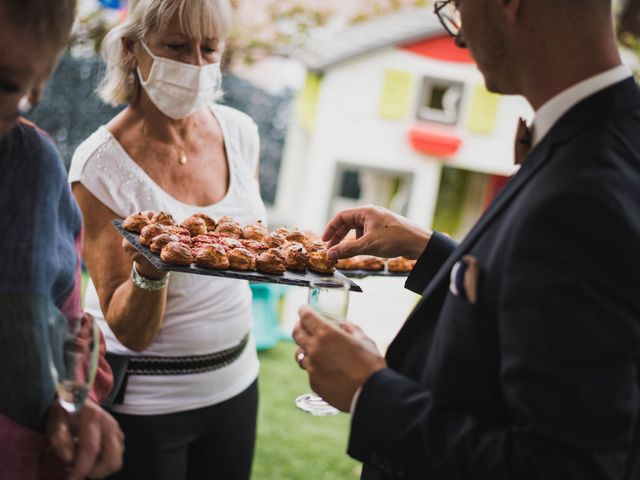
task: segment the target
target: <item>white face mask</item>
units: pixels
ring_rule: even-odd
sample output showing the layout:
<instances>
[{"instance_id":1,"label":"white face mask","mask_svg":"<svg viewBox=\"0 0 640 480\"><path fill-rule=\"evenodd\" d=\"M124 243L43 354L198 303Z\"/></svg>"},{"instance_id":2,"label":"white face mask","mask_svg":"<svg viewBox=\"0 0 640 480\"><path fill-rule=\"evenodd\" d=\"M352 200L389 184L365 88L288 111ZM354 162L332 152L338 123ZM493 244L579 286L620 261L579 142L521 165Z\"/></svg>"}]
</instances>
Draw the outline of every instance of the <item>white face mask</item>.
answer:
<instances>
[{"instance_id":1,"label":"white face mask","mask_svg":"<svg viewBox=\"0 0 640 480\"><path fill-rule=\"evenodd\" d=\"M157 108L168 117L176 120L188 117L214 101L215 97L221 86L222 76L219 64L211 64L203 66L196 66L172 60L154 55L143 40L142 45L153 59L153 64L148 77L144 82L139 67L137 71L141 84Z\"/></svg>"}]
</instances>

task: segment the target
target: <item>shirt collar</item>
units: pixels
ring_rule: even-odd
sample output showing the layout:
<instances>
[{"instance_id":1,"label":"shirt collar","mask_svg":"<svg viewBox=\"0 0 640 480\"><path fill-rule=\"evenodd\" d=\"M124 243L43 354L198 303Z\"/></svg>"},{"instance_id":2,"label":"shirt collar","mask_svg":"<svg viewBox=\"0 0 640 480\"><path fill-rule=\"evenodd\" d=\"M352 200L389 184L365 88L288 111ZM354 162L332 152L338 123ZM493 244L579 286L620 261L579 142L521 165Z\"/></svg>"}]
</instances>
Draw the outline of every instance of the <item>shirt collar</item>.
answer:
<instances>
[{"instance_id":1,"label":"shirt collar","mask_svg":"<svg viewBox=\"0 0 640 480\"><path fill-rule=\"evenodd\" d=\"M537 145L546 135L560 118L570 109L582 100L601 90L632 76L632 72L627 65L620 65L582 81L565 90L548 101L537 110L533 122L533 131L532 146Z\"/></svg>"}]
</instances>

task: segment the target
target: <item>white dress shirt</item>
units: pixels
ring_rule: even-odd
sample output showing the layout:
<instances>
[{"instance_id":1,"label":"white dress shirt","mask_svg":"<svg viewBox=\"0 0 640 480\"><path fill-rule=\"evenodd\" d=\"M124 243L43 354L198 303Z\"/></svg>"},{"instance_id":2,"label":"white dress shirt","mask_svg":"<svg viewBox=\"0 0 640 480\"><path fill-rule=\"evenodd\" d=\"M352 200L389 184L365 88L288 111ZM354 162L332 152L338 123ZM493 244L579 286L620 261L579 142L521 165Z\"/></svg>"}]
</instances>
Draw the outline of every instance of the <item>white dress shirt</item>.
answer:
<instances>
[{"instance_id":1,"label":"white dress shirt","mask_svg":"<svg viewBox=\"0 0 640 480\"><path fill-rule=\"evenodd\" d=\"M568 111L579 102L595 93L632 76L632 73L629 67L625 65L620 65L611 69L584 80L563 91L548 101L537 110L533 122L533 129L532 148L542 141L558 120Z\"/></svg>"}]
</instances>

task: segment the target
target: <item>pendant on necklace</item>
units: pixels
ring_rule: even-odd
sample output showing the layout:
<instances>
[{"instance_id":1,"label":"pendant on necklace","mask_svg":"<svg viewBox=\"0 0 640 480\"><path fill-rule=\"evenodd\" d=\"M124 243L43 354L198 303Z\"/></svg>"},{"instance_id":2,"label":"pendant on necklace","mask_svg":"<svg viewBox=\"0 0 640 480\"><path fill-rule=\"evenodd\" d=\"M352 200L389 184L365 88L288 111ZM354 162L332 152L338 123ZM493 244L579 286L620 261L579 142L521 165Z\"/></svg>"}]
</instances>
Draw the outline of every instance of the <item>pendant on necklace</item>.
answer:
<instances>
[{"instance_id":1,"label":"pendant on necklace","mask_svg":"<svg viewBox=\"0 0 640 480\"><path fill-rule=\"evenodd\" d=\"M184 151L182 151L182 152L179 159L179 164L182 165L186 165L188 161L188 159Z\"/></svg>"}]
</instances>

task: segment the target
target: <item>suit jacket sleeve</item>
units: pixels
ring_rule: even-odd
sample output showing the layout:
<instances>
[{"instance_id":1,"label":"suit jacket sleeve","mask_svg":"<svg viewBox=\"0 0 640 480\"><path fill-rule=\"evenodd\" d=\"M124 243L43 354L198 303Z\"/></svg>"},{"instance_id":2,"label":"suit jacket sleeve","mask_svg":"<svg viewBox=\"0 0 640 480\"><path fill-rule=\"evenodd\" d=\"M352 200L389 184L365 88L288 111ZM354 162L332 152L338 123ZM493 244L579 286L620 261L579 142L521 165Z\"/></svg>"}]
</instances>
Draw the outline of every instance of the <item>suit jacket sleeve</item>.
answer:
<instances>
[{"instance_id":1,"label":"suit jacket sleeve","mask_svg":"<svg viewBox=\"0 0 640 480\"><path fill-rule=\"evenodd\" d=\"M405 284L406 288L418 294L422 294L428 284L438 271L442 265L457 246L457 242L443 234L434 231L426 247L408 278Z\"/></svg>"},{"instance_id":2,"label":"suit jacket sleeve","mask_svg":"<svg viewBox=\"0 0 640 480\"><path fill-rule=\"evenodd\" d=\"M414 470L430 472L429 479L556 480L564 479L603 480L623 478L637 421L640 392L637 387L640 304L636 272L640 271L640 222L624 212L624 206L581 194L565 194L539 206L513 227L512 241L503 248L506 261L497 312L499 367L495 377L507 412L497 416L478 406L439 400L428 387L428 381L417 382L389 369L380 370L365 383L352 419L349 453L369 465L380 466L392 477ZM437 332L429 364L438 348ZM446 363L437 366L446 372Z\"/></svg>"}]
</instances>

